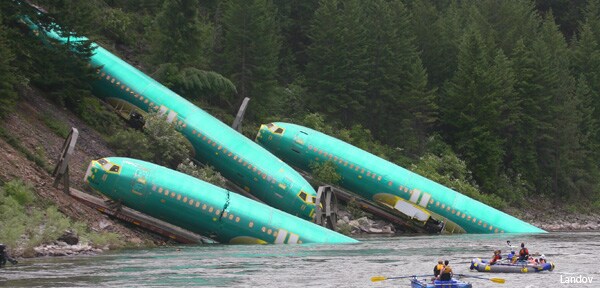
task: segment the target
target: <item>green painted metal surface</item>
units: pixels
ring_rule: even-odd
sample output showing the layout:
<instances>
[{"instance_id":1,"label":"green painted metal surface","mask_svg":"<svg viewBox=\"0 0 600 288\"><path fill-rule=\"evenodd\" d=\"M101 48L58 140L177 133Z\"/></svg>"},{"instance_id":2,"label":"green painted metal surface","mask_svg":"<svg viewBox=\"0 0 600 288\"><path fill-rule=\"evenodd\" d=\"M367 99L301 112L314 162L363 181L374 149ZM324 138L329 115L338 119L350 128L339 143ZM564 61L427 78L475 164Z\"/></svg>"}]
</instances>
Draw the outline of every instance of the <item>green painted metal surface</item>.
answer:
<instances>
[{"instance_id":1,"label":"green painted metal surface","mask_svg":"<svg viewBox=\"0 0 600 288\"><path fill-rule=\"evenodd\" d=\"M155 164L131 158L111 157L92 161L89 166L84 179L93 189L126 206L199 234L209 237L221 243L242 244L268 244L335 243L354 243L358 241L310 222L187 175Z\"/></svg>"},{"instance_id":2,"label":"green painted metal surface","mask_svg":"<svg viewBox=\"0 0 600 288\"><path fill-rule=\"evenodd\" d=\"M337 165L337 171L342 175L341 186L363 197L385 205L393 207L399 203L406 203L418 208L426 210L444 218L469 233L544 233L545 231L523 221L410 171L340 140L309 128L287 123L276 122L268 125L262 125L256 139L258 143L289 163L306 171L310 171L309 164L313 161L331 161Z\"/></svg>"},{"instance_id":3,"label":"green painted metal surface","mask_svg":"<svg viewBox=\"0 0 600 288\"><path fill-rule=\"evenodd\" d=\"M165 114L170 122L189 140L195 151L195 159L215 167L223 176L271 206L305 219L312 219L314 215L316 192L305 179L289 166L260 146L148 76L100 46L93 44L94 54L91 58L91 64L98 68L97 73L98 78L93 84L93 94L111 103L124 104L148 112L152 111ZM67 42L54 31L39 31L39 27L29 21L28 26L40 37L45 36L63 42ZM300 199L301 191L309 195L309 199ZM71 42L87 40L87 38L70 38Z\"/></svg>"}]
</instances>

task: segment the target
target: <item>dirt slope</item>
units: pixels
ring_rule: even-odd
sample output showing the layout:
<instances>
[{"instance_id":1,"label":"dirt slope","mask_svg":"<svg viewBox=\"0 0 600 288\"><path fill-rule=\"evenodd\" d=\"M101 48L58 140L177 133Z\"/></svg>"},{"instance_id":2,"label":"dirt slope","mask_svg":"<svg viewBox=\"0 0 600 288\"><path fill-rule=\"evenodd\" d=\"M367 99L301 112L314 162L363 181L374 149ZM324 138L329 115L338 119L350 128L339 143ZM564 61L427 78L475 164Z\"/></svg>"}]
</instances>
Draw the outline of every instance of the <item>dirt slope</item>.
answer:
<instances>
[{"instance_id":1,"label":"dirt slope","mask_svg":"<svg viewBox=\"0 0 600 288\"><path fill-rule=\"evenodd\" d=\"M14 113L7 118L1 125L9 134L18 139L21 144L31 152L46 158L50 167L54 167L65 139L56 134L47 127L41 119L49 117L60 121L79 130L79 136L74 155L70 163L71 187L83 190L83 178L87 167L91 160L114 155L100 135L84 123L68 110L59 107L43 97L41 92L33 89L27 89L20 92L22 98ZM32 185L39 196L55 203L60 211L76 220L86 222L93 230L114 232L124 235L123 239L135 246L151 243L159 244L164 243L162 238L152 235L133 227L125 226L119 222L112 221L105 215L74 200L59 189L52 188L53 179L48 172L28 159L20 152L16 150L4 140L0 138L0 172L0 180L7 181L16 178L20 178Z\"/></svg>"}]
</instances>

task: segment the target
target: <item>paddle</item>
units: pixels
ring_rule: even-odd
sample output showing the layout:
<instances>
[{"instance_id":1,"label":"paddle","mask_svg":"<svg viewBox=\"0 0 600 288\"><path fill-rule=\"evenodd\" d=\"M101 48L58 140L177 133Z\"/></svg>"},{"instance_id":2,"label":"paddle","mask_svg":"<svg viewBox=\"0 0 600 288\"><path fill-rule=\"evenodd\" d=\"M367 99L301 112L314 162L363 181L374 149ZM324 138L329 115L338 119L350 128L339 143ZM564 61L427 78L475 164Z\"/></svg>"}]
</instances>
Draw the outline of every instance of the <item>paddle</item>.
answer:
<instances>
[{"instance_id":1,"label":"paddle","mask_svg":"<svg viewBox=\"0 0 600 288\"><path fill-rule=\"evenodd\" d=\"M373 276L371 279L372 282L385 281L383 280L400 279L417 277L423 277L434 276L432 275L411 275L409 276L401 276L395 277L377 276Z\"/></svg>"},{"instance_id":2,"label":"paddle","mask_svg":"<svg viewBox=\"0 0 600 288\"><path fill-rule=\"evenodd\" d=\"M468 275L462 274L457 274L457 276L471 278L473 278L487 280L491 281L495 283L499 283L501 284L505 283L505 279L501 278L488 278L477 276Z\"/></svg>"}]
</instances>

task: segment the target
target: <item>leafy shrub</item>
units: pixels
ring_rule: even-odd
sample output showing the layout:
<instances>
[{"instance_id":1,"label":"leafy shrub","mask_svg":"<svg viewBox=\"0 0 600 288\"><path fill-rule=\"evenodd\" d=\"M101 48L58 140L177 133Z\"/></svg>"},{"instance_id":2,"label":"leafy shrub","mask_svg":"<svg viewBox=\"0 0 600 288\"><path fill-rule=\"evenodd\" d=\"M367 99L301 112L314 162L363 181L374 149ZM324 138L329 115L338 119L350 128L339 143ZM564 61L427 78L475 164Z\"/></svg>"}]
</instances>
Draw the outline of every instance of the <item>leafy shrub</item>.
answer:
<instances>
[{"instance_id":1,"label":"leafy shrub","mask_svg":"<svg viewBox=\"0 0 600 288\"><path fill-rule=\"evenodd\" d=\"M12 197L21 206L28 205L32 203L35 198L35 196L30 185L24 183L20 180L13 180L8 182L3 186L2 191L4 191L4 197Z\"/></svg>"},{"instance_id":2,"label":"leafy shrub","mask_svg":"<svg viewBox=\"0 0 600 288\"><path fill-rule=\"evenodd\" d=\"M351 235L352 230L352 226L347 223L342 223L337 225L336 226L336 232L340 233L344 235Z\"/></svg>"},{"instance_id":3,"label":"leafy shrub","mask_svg":"<svg viewBox=\"0 0 600 288\"><path fill-rule=\"evenodd\" d=\"M87 242L94 247L99 248L103 248L107 246L111 249L120 248L125 247L125 242L119 234L114 233L110 232L101 233L97 233L88 233L82 236L81 237L83 241Z\"/></svg>"},{"instance_id":4,"label":"leafy shrub","mask_svg":"<svg viewBox=\"0 0 600 288\"><path fill-rule=\"evenodd\" d=\"M131 129L121 130L108 139L109 144L114 148L118 155L123 156L136 158L152 162L159 165L174 168L188 157L192 148L186 138L176 130L174 126L166 121L166 116L160 115L156 113L149 113L145 120L144 132Z\"/></svg>"},{"instance_id":5,"label":"leafy shrub","mask_svg":"<svg viewBox=\"0 0 600 288\"><path fill-rule=\"evenodd\" d=\"M504 209L508 204L502 199L496 195L492 194L482 194L476 184L473 184L471 173L467 168L466 163L459 159L454 153L448 153L440 157L432 154L427 154L421 158L420 162L411 166L413 172L445 186L469 197L473 198L498 209Z\"/></svg>"},{"instance_id":6,"label":"leafy shrub","mask_svg":"<svg viewBox=\"0 0 600 288\"><path fill-rule=\"evenodd\" d=\"M372 215L362 210L355 198L351 198L346 204L346 209L350 214L352 218L350 219L358 219L364 217L372 217Z\"/></svg>"},{"instance_id":7,"label":"leafy shrub","mask_svg":"<svg viewBox=\"0 0 600 288\"><path fill-rule=\"evenodd\" d=\"M177 166L177 171L181 172L202 180L213 184L222 187L224 187L226 183L226 179L218 172L211 166L207 166L201 167L197 166L193 161L188 158L181 163Z\"/></svg>"},{"instance_id":8,"label":"leafy shrub","mask_svg":"<svg viewBox=\"0 0 600 288\"><path fill-rule=\"evenodd\" d=\"M172 168L176 168L184 159L188 158L192 148L186 138L176 130L174 126L166 121L166 116L160 115L156 113L150 113L146 120L146 123L144 127L149 139L151 151L153 151L154 155L153 163Z\"/></svg>"},{"instance_id":9,"label":"leafy shrub","mask_svg":"<svg viewBox=\"0 0 600 288\"><path fill-rule=\"evenodd\" d=\"M80 101L75 109L75 111L87 124L91 126L99 132L109 136L120 127L122 127L122 120L114 113L101 104L100 100L94 97L83 97Z\"/></svg>"},{"instance_id":10,"label":"leafy shrub","mask_svg":"<svg viewBox=\"0 0 600 288\"><path fill-rule=\"evenodd\" d=\"M48 114L44 114L41 119L44 124L52 131L57 135L63 138L66 138L70 132L71 129L68 125L61 121L52 117L52 116Z\"/></svg>"},{"instance_id":11,"label":"leafy shrub","mask_svg":"<svg viewBox=\"0 0 600 288\"><path fill-rule=\"evenodd\" d=\"M119 131L108 139L109 144L119 156L130 157L142 160L151 161L155 158L153 149L151 149L150 142L147 135L139 130L127 129Z\"/></svg>"},{"instance_id":12,"label":"leafy shrub","mask_svg":"<svg viewBox=\"0 0 600 288\"><path fill-rule=\"evenodd\" d=\"M53 242L58 238L67 230L71 230L76 231L81 238L90 240L97 247L102 247L106 245L113 248L119 247L123 247L123 241L115 233L98 233L88 230L86 224L72 221L58 210L55 206L50 205L44 208L37 206L41 201L36 201L36 197L30 185L24 183L20 180L13 180L8 182L0 188L0 243L6 244L10 247L20 247L23 251L23 256L30 257L35 256L34 248L42 244Z\"/></svg>"},{"instance_id":13,"label":"leafy shrub","mask_svg":"<svg viewBox=\"0 0 600 288\"><path fill-rule=\"evenodd\" d=\"M311 162L309 165L312 171L312 175L318 180L328 184L335 185L339 183L342 177L336 170L337 166L333 161L330 160L322 163L316 162Z\"/></svg>"}]
</instances>

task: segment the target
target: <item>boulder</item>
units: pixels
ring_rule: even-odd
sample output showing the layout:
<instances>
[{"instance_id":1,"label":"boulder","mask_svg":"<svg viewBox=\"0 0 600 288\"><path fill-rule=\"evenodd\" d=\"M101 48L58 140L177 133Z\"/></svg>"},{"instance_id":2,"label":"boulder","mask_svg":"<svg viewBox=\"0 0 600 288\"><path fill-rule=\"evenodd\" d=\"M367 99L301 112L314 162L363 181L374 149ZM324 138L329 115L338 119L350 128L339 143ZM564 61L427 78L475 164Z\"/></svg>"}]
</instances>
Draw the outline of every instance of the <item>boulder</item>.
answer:
<instances>
[{"instance_id":1,"label":"boulder","mask_svg":"<svg viewBox=\"0 0 600 288\"><path fill-rule=\"evenodd\" d=\"M70 230L66 230L64 234L57 239L58 241L62 241L69 245L75 245L79 243L79 239L76 233Z\"/></svg>"}]
</instances>

